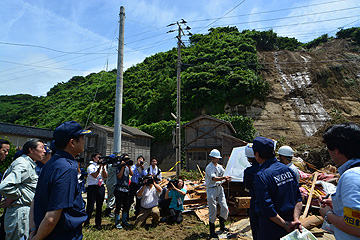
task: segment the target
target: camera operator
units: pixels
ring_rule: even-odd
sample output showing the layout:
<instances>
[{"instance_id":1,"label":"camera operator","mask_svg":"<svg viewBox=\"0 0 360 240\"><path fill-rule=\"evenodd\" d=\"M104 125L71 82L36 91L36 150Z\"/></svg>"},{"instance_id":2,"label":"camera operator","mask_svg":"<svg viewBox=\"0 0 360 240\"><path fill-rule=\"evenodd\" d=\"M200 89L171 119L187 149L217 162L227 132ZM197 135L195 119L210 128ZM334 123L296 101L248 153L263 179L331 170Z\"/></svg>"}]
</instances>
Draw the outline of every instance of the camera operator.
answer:
<instances>
[{"instance_id":1,"label":"camera operator","mask_svg":"<svg viewBox=\"0 0 360 240\"><path fill-rule=\"evenodd\" d=\"M137 226L144 226L146 222L147 218L152 217L152 225L155 226L158 224L160 213L158 206L159 195L161 194L162 190L162 188L154 181L154 177L150 175L147 175L142 184L146 184L140 188L137 193L137 197L141 198L141 207L140 212L135 222L136 227Z\"/></svg>"},{"instance_id":2,"label":"camera operator","mask_svg":"<svg viewBox=\"0 0 360 240\"><path fill-rule=\"evenodd\" d=\"M142 180L142 177L146 176L146 170L144 170L144 165L145 161L143 156L139 155L137 159L137 163L131 167L133 174L131 178L131 181L129 195L129 207L133 204L135 196L136 198L135 211L135 216L137 217L140 211L140 199L136 197L136 195L136 193L140 188L142 183L138 181Z\"/></svg>"},{"instance_id":3,"label":"camera operator","mask_svg":"<svg viewBox=\"0 0 360 240\"><path fill-rule=\"evenodd\" d=\"M117 183L117 178L116 173L117 163L115 162L117 158L116 158L115 154L110 154L108 157L108 163L106 166L108 175L106 180L107 196L107 205L105 211L105 216L111 217L115 217L112 211L114 209L115 203L115 198L114 193L115 187Z\"/></svg>"},{"instance_id":4,"label":"camera operator","mask_svg":"<svg viewBox=\"0 0 360 240\"><path fill-rule=\"evenodd\" d=\"M86 193L85 185L86 179L86 178L88 175L87 170L86 172L82 166L81 168L81 163L82 165L85 161L84 158L80 158L80 156L78 156L77 155L76 160L78 164L78 175L77 175L80 186L81 193Z\"/></svg>"},{"instance_id":5,"label":"camera operator","mask_svg":"<svg viewBox=\"0 0 360 240\"><path fill-rule=\"evenodd\" d=\"M184 209L183 205L184 199L185 196L187 191L184 188L184 183L182 179L178 179L180 180L170 180L170 181L167 188L168 188L165 195L165 199L167 199L171 198L171 200L169 208L169 216L161 219L161 222L165 222L165 221L169 224L177 223L179 224L183 221L182 212Z\"/></svg>"},{"instance_id":6,"label":"camera operator","mask_svg":"<svg viewBox=\"0 0 360 240\"><path fill-rule=\"evenodd\" d=\"M93 162L89 165L87 169L88 175L87 182L88 180L87 195L87 200L86 213L88 217L84 224L89 225L92 212L93 212L95 201L96 203L96 207L95 226L99 231L102 227L101 226L101 221L102 207L105 195L104 179L108 178L107 177L107 172L104 165L103 166L101 158L101 154L95 151L92 155Z\"/></svg>"},{"instance_id":7,"label":"camera operator","mask_svg":"<svg viewBox=\"0 0 360 240\"><path fill-rule=\"evenodd\" d=\"M147 169L147 173L149 176L149 174L153 176L155 181L157 182L155 183L159 183L160 182L162 178L162 174L160 169L159 169L157 165L157 161L156 157L153 156L151 159L150 163L150 167Z\"/></svg>"},{"instance_id":8,"label":"camera operator","mask_svg":"<svg viewBox=\"0 0 360 240\"><path fill-rule=\"evenodd\" d=\"M124 226L128 226L128 220L129 198L129 176L132 176L133 172L132 173L131 167L133 163L129 158L128 154L122 154L121 158L121 162L119 166L118 166L116 170L117 180L117 184L114 192L116 204L115 215L115 224L116 228L120 229ZM120 223L120 209L122 209L122 223Z\"/></svg>"}]
</instances>

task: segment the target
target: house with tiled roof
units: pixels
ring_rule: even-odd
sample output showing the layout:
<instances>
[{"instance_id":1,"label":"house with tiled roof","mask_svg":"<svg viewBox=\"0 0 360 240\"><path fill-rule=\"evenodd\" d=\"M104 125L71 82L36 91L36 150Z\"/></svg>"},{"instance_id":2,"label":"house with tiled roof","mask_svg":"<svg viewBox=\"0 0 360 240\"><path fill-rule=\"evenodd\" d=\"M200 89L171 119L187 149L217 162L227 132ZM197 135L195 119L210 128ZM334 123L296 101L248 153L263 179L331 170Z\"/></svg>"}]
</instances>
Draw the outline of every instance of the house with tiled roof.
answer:
<instances>
[{"instance_id":1,"label":"house with tiled roof","mask_svg":"<svg viewBox=\"0 0 360 240\"><path fill-rule=\"evenodd\" d=\"M144 156L146 161L149 162L150 156L151 142L152 136L142 131L137 128L124 125L122 125L121 138L121 152L129 154L130 158L134 160L140 155ZM91 154L96 151L101 153L103 156L107 156L113 153L114 135L114 127L111 127L95 123L91 123L86 129L92 130L92 134L86 136L87 138L85 144L85 158L88 162L91 158Z\"/></svg>"},{"instance_id":2,"label":"house with tiled roof","mask_svg":"<svg viewBox=\"0 0 360 240\"><path fill-rule=\"evenodd\" d=\"M236 131L230 122L226 121L207 115L201 115L181 126L184 128L185 135L184 137L185 141L183 147L185 152L186 166L187 171L190 170L197 170L197 166L204 169L211 160L209 156L210 151L215 148L219 150L222 156L221 162L225 167L234 147L245 146L247 143L233 136L236 132Z\"/></svg>"},{"instance_id":3,"label":"house with tiled roof","mask_svg":"<svg viewBox=\"0 0 360 240\"><path fill-rule=\"evenodd\" d=\"M53 136L53 131L49 129L44 128L40 128L28 126L20 125L9 123L0 122L0 138L4 139L8 138L11 143L17 147L18 147L22 148L23 144L27 141L31 139L40 139L50 144L52 140Z\"/></svg>"}]
</instances>

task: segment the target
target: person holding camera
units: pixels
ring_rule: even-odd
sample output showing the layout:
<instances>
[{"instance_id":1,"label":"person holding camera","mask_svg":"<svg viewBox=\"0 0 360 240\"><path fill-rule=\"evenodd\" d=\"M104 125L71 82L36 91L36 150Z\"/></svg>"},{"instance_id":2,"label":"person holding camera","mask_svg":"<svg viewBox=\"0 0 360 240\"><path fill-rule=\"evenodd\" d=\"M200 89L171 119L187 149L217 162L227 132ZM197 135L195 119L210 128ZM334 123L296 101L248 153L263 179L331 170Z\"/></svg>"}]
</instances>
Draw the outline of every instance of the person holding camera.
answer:
<instances>
[{"instance_id":1,"label":"person holding camera","mask_svg":"<svg viewBox=\"0 0 360 240\"><path fill-rule=\"evenodd\" d=\"M169 208L169 216L164 219L161 220L165 222L165 221L169 224L177 223L179 224L183 221L182 212L184 209L183 205L184 199L185 196L187 191L184 188L184 183L182 179L178 179L180 180L170 180L169 185L168 183L167 190L165 195L165 199L167 199L171 198L171 200Z\"/></svg>"},{"instance_id":2,"label":"person holding camera","mask_svg":"<svg viewBox=\"0 0 360 240\"><path fill-rule=\"evenodd\" d=\"M92 160L93 162L89 165L87 169L88 175L87 182L88 180L87 195L87 200L86 213L88 217L84 224L84 226L89 225L92 212L93 213L95 201L96 203L96 207L95 226L98 230L102 229L101 225L101 221L102 207L105 196L105 192L104 181L107 177L107 172L104 165L102 163L101 158L101 154L95 151L92 155Z\"/></svg>"},{"instance_id":3,"label":"person holding camera","mask_svg":"<svg viewBox=\"0 0 360 240\"><path fill-rule=\"evenodd\" d=\"M143 156L139 155L137 159L137 163L131 167L133 174L131 178L131 181L129 195L129 206L131 206L132 205L134 201L134 197L136 197L136 202L135 207L135 216L137 217L140 211L140 199L135 196L137 191L140 189L141 185L140 179L141 181L144 176L146 176L146 170L144 170L144 165L145 161Z\"/></svg>"},{"instance_id":4,"label":"person holding camera","mask_svg":"<svg viewBox=\"0 0 360 240\"><path fill-rule=\"evenodd\" d=\"M160 182L162 178L162 174L160 169L157 165L157 161L156 157L153 156L151 159L150 163L150 167L147 169L147 173L149 176L149 174L153 176L155 181L158 183Z\"/></svg>"},{"instance_id":5,"label":"person holding camera","mask_svg":"<svg viewBox=\"0 0 360 240\"><path fill-rule=\"evenodd\" d=\"M151 215L152 219L152 225L155 226L158 224L160 213L158 206L159 196L162 192L162 188L157 184L152 175L147 175L143 181L144 186L143 186L139 189L137 193L137 197L141 198L141 205L140 212L137 218L136 217L135 225L138 226L144 226L146 222L146 221Z\"/></svg>"},{"instance_id":6,"label":"person holding camera","mask_svg":"<svg viewBox=\"0 0 360 240\"><path fill-rule=\"evenodd\" d=\"M85 161L85 159L80 157L79 154L76 158L76 160L78 164L78 176L77 174L79 185L80 185L81 193L86 193L86 189L85 186L86 179L88 175L87 171L82 167L81 166Z\"/></svg>"},{"instance_id":7,"label":"person holding camera","mask_svg":"<svg viewBox=\"0 0 360 240\"><path fill-rule=\"evenodd\" d=\"M116 160L117 162L117 156L116 158L115 154L110 154L108 157L107 171L108 175L106 180L107 196L107 205L105 211L105 216L111 217L115 217L112 213L113 208L114 210L115 202L115 194L114 196L115 187L117 183L117 178L116 173L117 165Z\"/></svg>"},{"instance_id":8,"label":"person holding camera","mask_svg":"<svg viewBox=\"0 0 360 240\"><path fill-rule=\"evenodd\" d=\"M118 166L116 170L117 181L117 185L115 187L115 192L114 190L116 208L115 211L115 224L116 228L120 229L124 226L128 226L128 220L129 198L129 176L133 175L131 168L133 161L132 162L127 154L122 154L121 158L121 162ZM120 217L119 213L122 208L122 223L120 223Z\"/></svg>"}]
</instances>

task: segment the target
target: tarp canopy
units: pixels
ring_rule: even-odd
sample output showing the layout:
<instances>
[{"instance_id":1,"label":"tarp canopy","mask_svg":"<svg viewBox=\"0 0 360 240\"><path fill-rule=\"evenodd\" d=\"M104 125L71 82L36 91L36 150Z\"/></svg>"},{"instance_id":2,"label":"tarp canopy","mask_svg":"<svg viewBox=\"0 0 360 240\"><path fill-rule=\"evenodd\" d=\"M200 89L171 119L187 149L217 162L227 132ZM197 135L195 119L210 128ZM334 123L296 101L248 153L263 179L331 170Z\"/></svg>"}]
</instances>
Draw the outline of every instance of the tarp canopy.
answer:
<instances>
[{"instance_id":1,"label":"tarp canopy","mask_svg":"<svg viewBox=\"0 0 360 240\"><path fill-rule=\"evenodd\" d=\"M239 147L233 148L232 152L228 161L225 171L224 176L231 176L232 180L230 181L235 182L243 182L244 172L245 169L251 165L247 159L245 155L245 146L241 147Z\"/></svg>"}]
</instances>

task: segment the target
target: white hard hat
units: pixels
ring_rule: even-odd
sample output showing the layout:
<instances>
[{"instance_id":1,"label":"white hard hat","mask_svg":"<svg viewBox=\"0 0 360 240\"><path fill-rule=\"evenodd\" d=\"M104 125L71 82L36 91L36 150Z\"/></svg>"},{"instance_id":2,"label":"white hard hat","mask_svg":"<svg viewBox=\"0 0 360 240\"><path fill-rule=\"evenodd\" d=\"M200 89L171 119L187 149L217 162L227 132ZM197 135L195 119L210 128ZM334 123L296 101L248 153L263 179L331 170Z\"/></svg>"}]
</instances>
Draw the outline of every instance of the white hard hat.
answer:
<instances>
[{"instance_id":1,"label":"white hard hat","mask_svg":"<svg viewBox=\"0 0 360 240\"><path fill-rule=\"evenodd\" d=\"M284 156L293 157L294 155L294 150L289 146L283 146L279 148L278 153L280 155Z\"/></svg>"},{"instance_id":2,"label":"white hard hat","mask_svg":"<svg viewBox=\"0 0 360 240\"><path fill-rule=\"evenodd\" d=\"M255 158L253 148L252 146L254 145L251 143L250 143L246 145L245 150L245 156L249 158Z\"/></svg>"},{"instance_id":3,"label":"white hard hat","mask_svg":"<svg viewBox=\"0 0 360 240\"><path fill-rule=\"evenodd\" d=\"M216 158L222 158L219 151L220 150L215 149L211 150L211 151L209 155L210 156Z\"/></svg>"}]
</instances>

